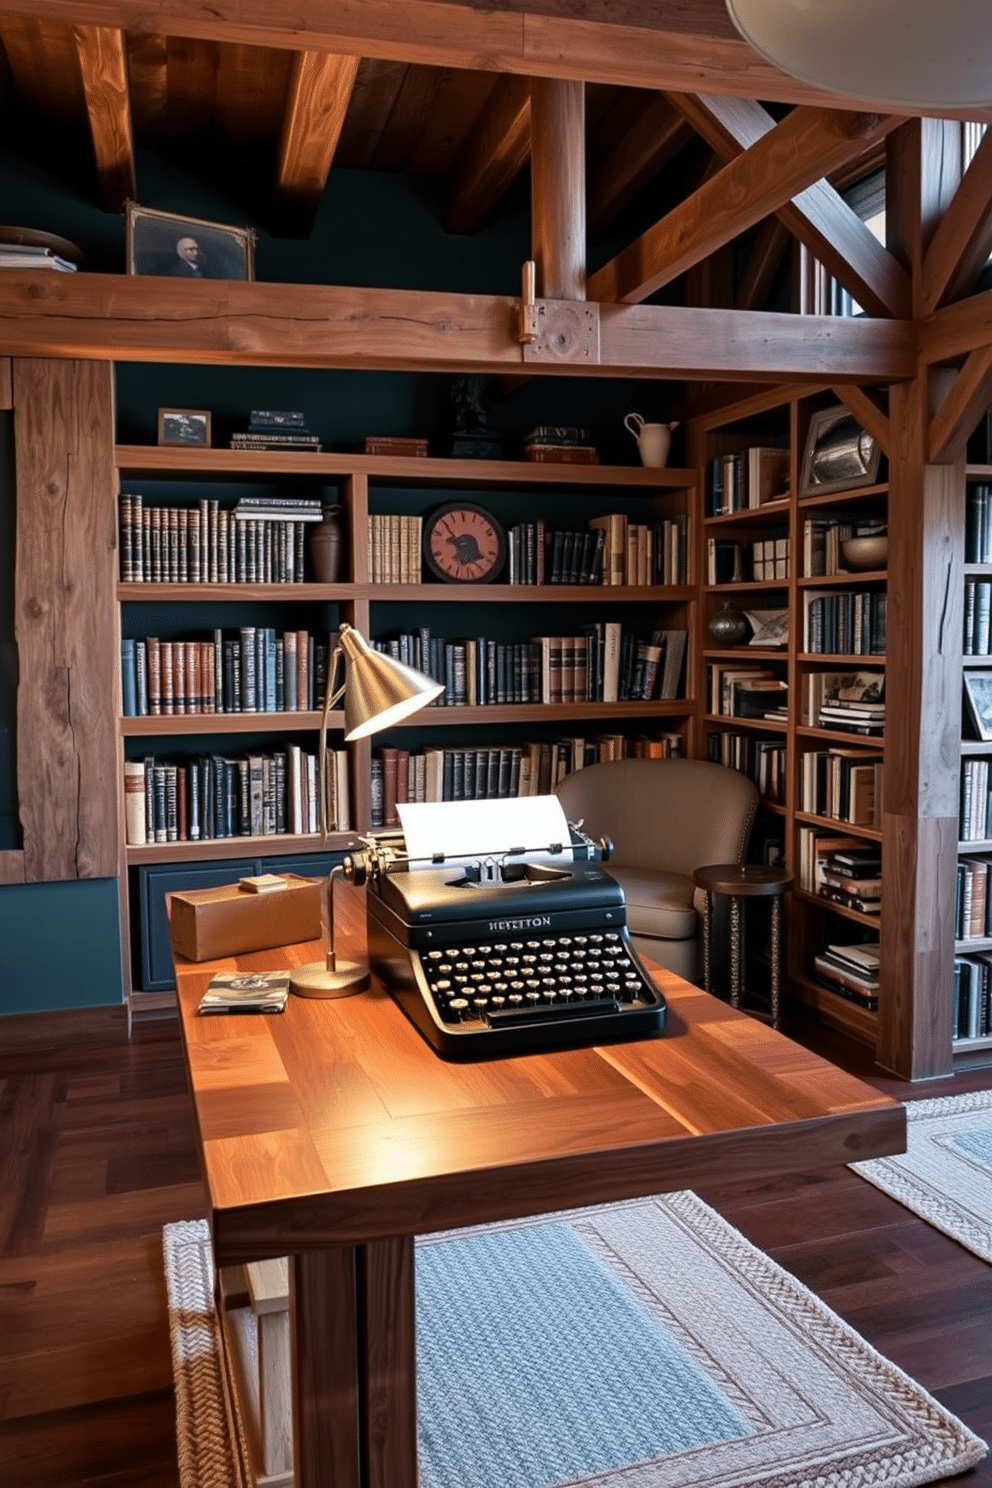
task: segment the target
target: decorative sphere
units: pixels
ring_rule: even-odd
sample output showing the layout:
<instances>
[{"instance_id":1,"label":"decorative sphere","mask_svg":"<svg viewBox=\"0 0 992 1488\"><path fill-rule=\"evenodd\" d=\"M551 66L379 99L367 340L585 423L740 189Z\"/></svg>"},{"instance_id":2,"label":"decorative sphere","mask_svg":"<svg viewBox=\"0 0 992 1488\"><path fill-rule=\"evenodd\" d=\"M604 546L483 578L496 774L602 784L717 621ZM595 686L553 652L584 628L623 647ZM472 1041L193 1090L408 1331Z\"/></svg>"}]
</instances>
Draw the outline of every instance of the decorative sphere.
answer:
<instances>
[{"instance_id":1,"label":"decorative sphere","mask_svg":"<svg viewBox=\"0 0 992 1488\"><path fill-rule=\"evenodd\" d=\"M749 629L747 620L743 613L732 607L727 600L722 610L714 614L708 625L709 634L715 643L720 646L736 645L747 637Z\"/></svg>"}]
</instances>

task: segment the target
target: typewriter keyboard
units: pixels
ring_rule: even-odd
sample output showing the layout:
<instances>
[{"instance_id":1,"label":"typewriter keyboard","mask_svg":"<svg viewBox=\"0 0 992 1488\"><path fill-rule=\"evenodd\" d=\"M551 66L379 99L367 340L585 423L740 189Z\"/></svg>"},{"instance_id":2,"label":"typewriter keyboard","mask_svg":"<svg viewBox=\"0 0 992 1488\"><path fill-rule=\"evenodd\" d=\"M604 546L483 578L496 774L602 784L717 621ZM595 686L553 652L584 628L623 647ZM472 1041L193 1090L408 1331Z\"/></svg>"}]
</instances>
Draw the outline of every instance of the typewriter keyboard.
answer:
<instances>
[{"instance_id":1,"label":"typewriter keyboard","mask_svg":"<svg viewBox=\"0 0 992 1488\"><path fill-rule=\"evenodd\" d=\"M432 949L422 953L421 964L438 1013L445 1023L482 1022L492 1026L620 1011L626 1006L656 1005L657 993L644 979L622 936L616 931L573 933L555 937Z\"/></svg>"}]
</instances>

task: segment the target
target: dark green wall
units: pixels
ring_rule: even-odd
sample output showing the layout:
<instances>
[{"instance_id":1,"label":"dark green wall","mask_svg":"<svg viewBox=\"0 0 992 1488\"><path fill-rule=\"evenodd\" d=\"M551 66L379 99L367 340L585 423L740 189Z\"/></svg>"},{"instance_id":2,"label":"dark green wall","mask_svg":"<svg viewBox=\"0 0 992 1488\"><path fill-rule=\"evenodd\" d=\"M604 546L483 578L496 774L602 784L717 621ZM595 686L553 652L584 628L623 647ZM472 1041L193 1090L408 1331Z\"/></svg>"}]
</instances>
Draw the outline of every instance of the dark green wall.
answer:
<instances>
[{"instance_id":1,"label":"dark green wall","mask_svg":"<svg viewBox=\"0 0 992 1488\"><path fill-rule=\"evenodd\" d=\"M301 241L274 236L255 197L270 176L253 157L251 170L205 149L193 177L188 166L143 150L138 152L139 199L144 206L257 229L256 276L258 280L516 294L522 261L530 254L526 180L520 182L487 229L473 236L449 236L442 228L444 184L427 179L347 170L333 171L310 236ZM214 412L215 443L223 442L225 429L257 406L303 408L314 430L330 448L357 445L366 433L428 435L442 449L450 378L414 374L123 365L117 367L118 437L125 442L155 442L158 406L203 407ZM116 884L105 880L0 888L0 1014L116 1003L122 997ZM84 141L62 141L58 151L50 149L41 130L24 128L0 150L0 198L5 222L59 233L82 247L87 271L121 273L125 262L123 218L97 208L92 165ZM594 427L604 460L635 464L636 449L621 425L624 412L634 408L650 419L661 418L683 388L654 382L539 378L493 404L492 426L507 438L507 453L515 454L519 439L535 422L584 423ZM13 750L17 674L12 624L13 529L10 418L0 417L0 846L19 846ZM602 244L597 259L610 255L614 244Z\"/></svg>"}]
</instances>

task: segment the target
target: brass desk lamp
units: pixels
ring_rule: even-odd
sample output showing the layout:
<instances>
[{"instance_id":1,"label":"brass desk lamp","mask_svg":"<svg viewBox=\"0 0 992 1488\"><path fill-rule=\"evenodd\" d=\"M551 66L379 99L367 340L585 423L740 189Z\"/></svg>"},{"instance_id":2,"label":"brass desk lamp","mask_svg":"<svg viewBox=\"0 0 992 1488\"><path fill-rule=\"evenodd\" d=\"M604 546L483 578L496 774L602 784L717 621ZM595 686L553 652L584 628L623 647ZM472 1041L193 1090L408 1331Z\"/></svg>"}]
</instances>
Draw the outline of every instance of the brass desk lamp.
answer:
<instances>
[{"instance_id":1,"label":"brass desk lamp","mask_svg":"<svg viewBox=\"0 0 992 1488\"><path fill-rule=\"evenodd\" d=\"M318 763L319 816L322 846L327 846L327 731L330 709L343 698L345 721L344 738L346 742L369 736L402 720L433 701L444 691L443 685L395 659L373 649L361 633L346 623L341 623L330 662L319 736ZM362 963L338 961L335 955L333 895L335 875L341 873L343 865L335 865L328 877L328 917L329 939L326 962L311 963L292 971L290 991L299 996L314 998L339 998L363 990L370 982L369 968ZM334 690L339 660L344 666L343 682Z\"/></svg>"}]
</instances>

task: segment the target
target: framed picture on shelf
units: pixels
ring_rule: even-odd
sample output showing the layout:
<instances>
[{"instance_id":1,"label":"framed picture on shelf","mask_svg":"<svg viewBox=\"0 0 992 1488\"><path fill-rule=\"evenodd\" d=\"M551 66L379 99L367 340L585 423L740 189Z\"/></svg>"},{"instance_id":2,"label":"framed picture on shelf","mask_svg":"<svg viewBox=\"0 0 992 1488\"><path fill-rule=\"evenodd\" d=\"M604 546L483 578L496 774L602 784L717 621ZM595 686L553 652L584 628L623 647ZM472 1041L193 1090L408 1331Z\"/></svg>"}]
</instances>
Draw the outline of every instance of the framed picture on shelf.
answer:
<instances>
[{"instance_id":1,"label":"framed picture on shelf","mask_svg":"<svg viewBox=\"0 0 992 1488\"><path fill-rule=\"evenodd\" d=\"M126 206L126 267L129 274L190 278L249 280L254 278L255 231L167 213L128 202Z\"/></svg>"},{"instance_id":2,"label":"framed picture on shelf","mask_svg":"<svg viewBox=\"0 0 992 1488\"><path fill-rule=\"evenodd\" d=\"M160 408L158 412L158 445L210 448L211 440L211 416L210 411Z\"/></svg>"},{"instance_id":3,"label":"framed picture on shelf","mask_svg":"<svg viewBox=\"0 0 992 1488\"><path fill-rule=\"evenodd\" d=\"M877 478L881 457L881 450L874 438L864 430L845 407L837 406L814 413L810 422L800 479L799 497L804 498L873 484Z\"/></svg>"},{"instance_id":4,"label":"framed picture on shelf","mask_svg":"<svg viewBox=\"0 0 992 1488\"><path fill-rule=\"evenodd\" d=\"M969 671L964 674L964 690L968 712L979 739L984 742L992 742L992 671Z\"/></svg>"}]
</instances>

